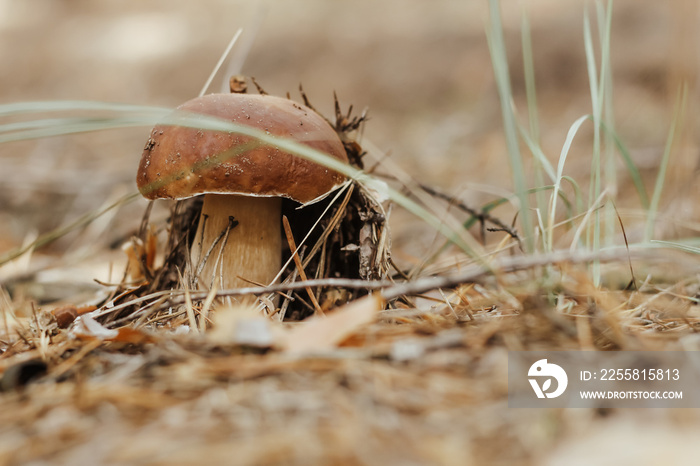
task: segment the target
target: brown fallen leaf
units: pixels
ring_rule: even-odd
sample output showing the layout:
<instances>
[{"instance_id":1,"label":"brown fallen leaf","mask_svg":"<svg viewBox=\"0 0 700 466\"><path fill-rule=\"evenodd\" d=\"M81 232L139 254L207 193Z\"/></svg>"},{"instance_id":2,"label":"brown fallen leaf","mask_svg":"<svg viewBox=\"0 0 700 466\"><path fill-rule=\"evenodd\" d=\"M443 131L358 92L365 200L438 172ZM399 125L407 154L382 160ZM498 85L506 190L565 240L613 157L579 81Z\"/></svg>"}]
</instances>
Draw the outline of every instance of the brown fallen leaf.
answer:
<instances>
[{"instance_id":1,"label":"brown fallen leaf","mask_svg":"<svg viewBox=\"0 0 700 466\"><path fill-rule=\"evenodd\" d=\"M122 343L130 343L136 345L155 341L155 336L137 329L129 327L122 327L117 330L118 333L117 336L108 340L110 341Z\"/></svg>"},{"instance_id":2,"label":"brown fallen leaf","mask_svg":"<svg viewBox=\"0 0 700 466\"><path fill-rule=\"evenodd\" d=\"M108 329L92 318L88 315L84 315L79 318L73 333L76 337L85 340L97 339L97 340L136 344L149 342L154 340L154 336L146 333L140 330L129 327L124 327L117 329Z\"/></svg>"},{"instance_id":3,"label":"brown fallen leaf","mask_svg":"<svg viewBox=\"0 0 700 466\"><path fill-rule=\"evenodd\" d=\"M287 332L280 342L280 346L283 351L289 353L308 353L325 351L336 347L356 332L360 327L373 321L379 311L383 309L384 302L380 295L370 295L349 303L324 316L315 316L299 324Z\"/></svg>"},{"instance_id":4,"label":"brown fallen leaf","mask_svg":"<svg viewBox=\"0 0 700 466\"><path fill-rule=\"evenodd\" d=\"M78 312L76 306L71 305L67 305L56 308L51 311L56 320L58 327L63 329L68 328L73 321L77 318Z\"/></svg>"},{"instance_id":5,"label":"brown fallen leaf","mask_svg":"<svg viewBox=\"0 0 700 466\"><path fill-rule=\"evenodd\" d=\"M73 321L79 316L86 314L95 310L97 306L83 306L79 307L72 305L65 305L56 308L51 311L51 314L55 317L58 327L63 329L68 328Z\"/></svg>"}]
</instances>

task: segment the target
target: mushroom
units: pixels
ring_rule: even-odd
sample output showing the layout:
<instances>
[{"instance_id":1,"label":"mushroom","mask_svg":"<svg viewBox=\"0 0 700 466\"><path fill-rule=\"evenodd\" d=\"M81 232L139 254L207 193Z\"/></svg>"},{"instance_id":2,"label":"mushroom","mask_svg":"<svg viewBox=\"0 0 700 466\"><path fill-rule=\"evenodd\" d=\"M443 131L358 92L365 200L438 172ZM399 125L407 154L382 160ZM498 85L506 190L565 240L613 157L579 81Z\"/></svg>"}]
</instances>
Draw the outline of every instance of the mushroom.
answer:
<instances>
[{"instance_id":1,"label":"mushroom","mask_svg":"<svg viewBox=\"0 0 700 466\"><path fill-rule=\"evenodd\" d=\"M218 280L219 289L238 288L257 283L265 285L272 283L281 266L282 237L281 228L281 197L305 204L320 198L343 182L346 177L330 169L244 135L179 126L157 125L152 131L141 158L137 176L138 189L148 199L166 198L180 200L204 194L202 210L190 258L195 272L201 268L197 283L199 288L209 288ZM287 99L266 95L228 94L211 94L193 99L178 107L178 111L209 115L262 130L271 135L292 139L346 163L348 159L338 135L325 119L309 108Z\"/></svg>"}]
</instances>

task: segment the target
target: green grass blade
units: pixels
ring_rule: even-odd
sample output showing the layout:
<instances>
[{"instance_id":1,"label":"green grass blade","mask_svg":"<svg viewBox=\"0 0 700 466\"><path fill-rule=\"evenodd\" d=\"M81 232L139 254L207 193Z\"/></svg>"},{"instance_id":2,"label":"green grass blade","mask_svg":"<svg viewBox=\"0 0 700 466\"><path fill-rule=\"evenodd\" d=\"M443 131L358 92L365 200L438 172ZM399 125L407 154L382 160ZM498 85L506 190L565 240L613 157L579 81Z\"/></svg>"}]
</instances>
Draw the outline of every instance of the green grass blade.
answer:
<instances>
[{"instance_id":1,"label":"green grass blade","mask_svg":"<svg viewBox=\"0 0 700 466\"><path fill-rule=\"evenodd\" d=\"M521 136L525 142L539 166L545 172L552 182L554 182L556 178L556 174L550 161L546 157L538 143L530 136L522 125L518 124L518 128Z\"/></svg>"},{"instance_id":2,"label":"green grass blade","mask_svg":"<svg viewBox=\"0 0 700 466\"><path fill-rule=\"evenodd\" d=\"M672 242L657 240L651 240L650 242L653 244L657 244L662 247L666 246L675 249L695 254L700 254L700 247L691 246L689 245L676 242Z\"/></svg>"},{"instance_id":3,"label":"green grass blade","mask_svg":"<svg viewBox=\"0 0 700 466\"><path fill-rule=\"evenodd\" d=\"M640 203L646 211L649 207L649 199L648 194L640 173L633 160L628 149L614 129L608 126L605 122L601 122L603 131L610 135L624 163L628 173L637 192L639 197Z\"/></svg>"},{"instance_id":4,"label":"green grass blade","mask_svg":"<svg viewBox=\"0 0 700 466\"><path fill-rule=\"evenodd\" d=\"M553 192L550 199L550 213L549 224L550 226L547 233L547 242L550 248L553 248L554 239L553 238L553 227L555 223L556 214L557 198L561 188L561 183L563 176L564 167L573 141L581 126L585 121L589 119L589 115L585 115L578 118L570 127L564 144L561 151L558 163L557 170Z\"/></svg>"},{"instance_id":5,"label":"green grass blade","mask_svg":"<svg viewBox=\"0 0 700 466\"><path fill-rule=\"evenodd\" d=\"M506 197L502 197L484 204L481 208L482 213L488 213L502 205L511 202L513 198ZM570 201L563 192L559 191L559 196L567 210L567 216L571 217L573 214L573 207ZM538 192L545 192L553 189L554 185L546 185L543 186L532 188L528 190L528 194L535 194ZM473 227L479 219L471 215L463 225L466 229ZM564 177L562 178L566 179L569 177Z\"/></svg>"},{"instance_id":6,"label":"green grass blade","mask_svg":"<svg viewBox=\"0 0 700 466\"><path fill-rule=\"evenodd\" d=\"M79 133L91 131L137 126L152 126L157 123L192 127L194 128L236 133L249 136L262 144L271 145L332 169L349 177L369 188L385 192L389 198L426 222L472 257L478 258L475 247L476 243L467 233L450 228L424 207L373 177L349 165L300 143L291 140L270 135L261 130L214 117L184 112L175 112L156 107L131 106L119 104L118 111L128 114L120 117L84 117L51 119L5 125L6 133L0 135L0 142L5 142ZM69 107L74 102L49 102L43 110L40 103L14 104L0 108L0 112L19 114L64 109L77 110ZM80 108L88 110L95 110L113 108L111 104L85 103ZM237 151L231 151L230 156L235 156ZM6 261L12 258L2 258Z\"/></svg>"},{"instance_id":7,"label":"green grass blade","mask_svg":"<svg viewBox=\"0 0 700 466\"><path fill-rule=\"evenodd\" d=\"M150 106L92 101L66 100L64 101L58 100L56 101L46 101L22 102L7 104L0 104L0 117L37 113L60 112L90 111L134 113L153 113L163 115L170 113L173 109L162 107Z\"/></svg>"},{"instance_id":8,"label":"green grass blade","mask_svg":"<svg viewBox=\"0 0 700 466\"><path fill-rule=\"evenodd\" d=\"M528 119L531 138L539 144L540 136L535 80L535 71L531 36L529 20L527 14L523 11L521 22L521 36L523 56L524 74L526 95L528 110Z\"/></svg>"},{"instance_id":9,"label":"green grass blade","mask_svg":"<svg viewBox=\"0 0 700 466\"><path fill-rule=\"evenodd\" d=\"M19 257L29 251L46 245L63 236L88 224L113 209L132 202L140 197L140 193L136 192L124 196L113 203L99 210L85 214L67 225L58 228L46 234L42 235L30 244L9 251L0 257L0 266L10 261Z\"/></svg>"},{"instance_id":10,"label":"green grass blade","mask_svg":"<svg viewBox=\"0 0 700 466\"><path fill-rule=\"evenodd\" d=\"M531 141L527 143L534 157L533 172L535 186L541 186L545 185L543 170L551 169L551 164L545 163L546 158L540 146L540 134L535 81L535 71L530 26L527 14L524 9L521 18L521 36L523 59L524 78L528 112L528 118L530 134L525 137L523 129L518 123L521 135L527 140ZM547 203L544 191L538 191L535 195L537 210L537 218L543 241L546 236L548 216L541 214L547 210Z\"/></svg>"},{"instance_id":11,"label":"green grass blade","mask_svg":"<svg viewBox=\"0 0 700 466\"><path fill-rule=\"evenodd\" d=\"M602 107L602 111L600 124L603 125L603 118L610 127L614 129L613 91L612 80L612 65L610 59L610 53L613 1L609 0L606 9L600 1L596 2L597 21L601 46L601 69L599 85L600 93L599 99ZM604 132L604 162L602 168L604 176L605 188L608 192L613 194L617 192L617 177L614 152L614 146L610 132ZM603 244L609 246L613 244L616 233L616 214L612 203L606 203L603 212L605 230L603 236Z\"/></svg>"},{"instance_id":12,"label":"green grass blade","mask_svg":"<svg viewBox=\"0 0 700 466\"><path fill-rule=\"evenodd\" d=\"M490 22L487 36L492 64L499 94L505 134L510 166L512 171L514 186L514 190L519 201L519 217L523 231L526 251L534 251L534 234L532 219L527 192L527 187L523 161L520 152L515 121L512 104L512 96L506 51L500 12L500 5L498 0L489 0L490 12Z\"/></svg>"},{"instance_id":13,"label":"green grass blade","mask_svg":"<svg viewBox=\"0 0 700 466\"><path fill-rule=\"evenodd\" d=\"M663 155L660 164L649 208L645 233L645 240L650 241L653 237L656 218L665 180L665 177L669 161L672 147L678 133L684 113L687 96L687 87L683 86L682 90L678 92L674 109L674 116L668 134Z\"/></svg>"},{"instance_id":14,"label":"green grass blade","mask_svg":"<svg viewBox=\"0 0 700 466\"><path fill-rule=\"evenodd\" d=\"M604 88L598 82L596 61L590 23L587 8L584 12L584 41L592 108L592 114L594 125L594 132L593 151L591 165L591 182L589 190L589 208L594 205L601 193L601 156L600 133L601 111ZM588 243L594 252L600 251L600 214L599 209L595 209L593 222L591 222L587 237ZM600 265L598 261L592 262L594 286L600 284Z\"/></svg>"},{"instance_id":15,"label":"green grass blade","mask_svg":"<svg viewBox=\"0 0 700 466\"><path fill-rule=\"evenodd\" d=\"M0 143L34 139L57 136L132 127L138 127L154 124L160 120L156 117L113 117L111 118L58 118L0 125Z\"/></svg>"},{"instance_id":16,"label":"green grass blade","mask_svg":"<svg viewBox=\"0 0 700 466\"><path fill-rule=\"evenodd\" d=\"M571 185L574 190L575 205L576 206L572 213L570 204L567 204L569 211L568 215L573 216L577 215L584 210L583 205L583 197L582 192L578 184L575 179L567 175L563 175L561 179L567 181ZM568 202L568 200L564 194L560 192L560 197Z\"/></svg>"}]
</instances>

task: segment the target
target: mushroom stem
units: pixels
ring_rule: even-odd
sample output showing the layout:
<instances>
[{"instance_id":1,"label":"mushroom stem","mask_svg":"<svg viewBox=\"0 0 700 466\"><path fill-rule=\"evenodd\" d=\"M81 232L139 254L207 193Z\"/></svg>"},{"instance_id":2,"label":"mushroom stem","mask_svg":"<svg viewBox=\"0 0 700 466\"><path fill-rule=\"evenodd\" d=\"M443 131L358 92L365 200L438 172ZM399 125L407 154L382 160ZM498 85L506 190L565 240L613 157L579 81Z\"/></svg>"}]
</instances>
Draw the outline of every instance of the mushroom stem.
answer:
<instances>
[{"instance_id":1,"label":"mushroom stem","mask_svg":"<svg viewBox=\"0 0 700 466\"><path fill-rule=\"evenodd\" d=\"M206 261L198 278L198 289L210 289L216 282L219 289L227 289L252 286L252 282L268 285L273 281L281 266L281 234L280 229L281 207L281 199L272 197L255 197L235 195L205 194L197 232L191 252L191 258L194 274L212 246L219 239ZM235 220L228 232L230 217Z\"/></svg>"}]
</instances>

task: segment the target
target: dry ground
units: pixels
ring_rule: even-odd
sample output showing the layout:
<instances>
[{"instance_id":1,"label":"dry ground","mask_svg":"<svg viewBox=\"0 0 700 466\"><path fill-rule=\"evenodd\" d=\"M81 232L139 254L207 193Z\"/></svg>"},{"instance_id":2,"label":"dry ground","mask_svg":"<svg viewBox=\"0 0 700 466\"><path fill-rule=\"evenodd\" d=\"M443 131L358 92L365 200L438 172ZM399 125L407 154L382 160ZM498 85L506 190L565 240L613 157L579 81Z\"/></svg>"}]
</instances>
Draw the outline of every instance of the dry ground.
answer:
<instances>
[{"instance_id":1,"label":"dry ground","mask_svg":"<svg viewBox=\"0 0 700 466\"><path fill-rule=\"evenodd\" d=\"M132 343L71 339L63 331L42 342L38 333L0 338L0 372L11 387L0 395L0 464L402 464L659 464L695 464L700 420L694 410L515 410L507 408L507 351L522 349L698 349L695 306L673 296L697 296L697 264L690 258L674 254L675 265L638 261L636 274L654 285L642 293L616 291L629 279L625 267L610 267L606 290L598 293L575 267L559 291L573 303L572 317L549 305L536 273L483 279L481 286L449 294L455 310L426 301L417 310L383 311L339 347L310 357L215 344L207 337L160 331ZM174 106L197 94L235 29L244 27L244 40L234 51L231 68L256 77L269 93L294 95L300 81L318 109L330 115L334 90L343 104L371 110L363 137L388 153L407 173L477 206L505 194L510 187L499 105L484 32L488 12L485 2L432 1L279 2L183 1L112 1L0 0L0 103L33 100L78 99ZM695 175L697 156L694 90L697 79L697 8L692 1L664 2L625 0L615 3L612 52L617 128L651 187L662 154L677 85L684 80L690 84L689 128L674 151L657 235L666 238L693 234L697 221ZM135 169L149 128L0 145L0 251L4 252L134 190ZM110 282L119 278L126 261L118 247L136 230L146 203L139 200L16 263L0 268L0 282L11 295L1 306L32 322L32 302L41 317L58 302L84 303L105 289L92 278ZM516 103L525 115L519 35L521 5L530 11L544 152L555 162L570 123L591 110L582 37L583 2L502 1ZM401 267L412 267L440 246L434 231L398 208L392 213L393 255ZM617 203L631 240L638 239L642 221L630 182L621 174ZM16 390L6 369L37 356L48 362L49 378ZM589 165L590 133L582 132L567 170L584 184ZM513 218L508 206L494 212L508 224ZM162 205L153 218L163 221L168 212ZM496 244L504 236L491 233L486 240ZM454 251L442 256L450 268Z\"/></svg>"}]
</instances>

